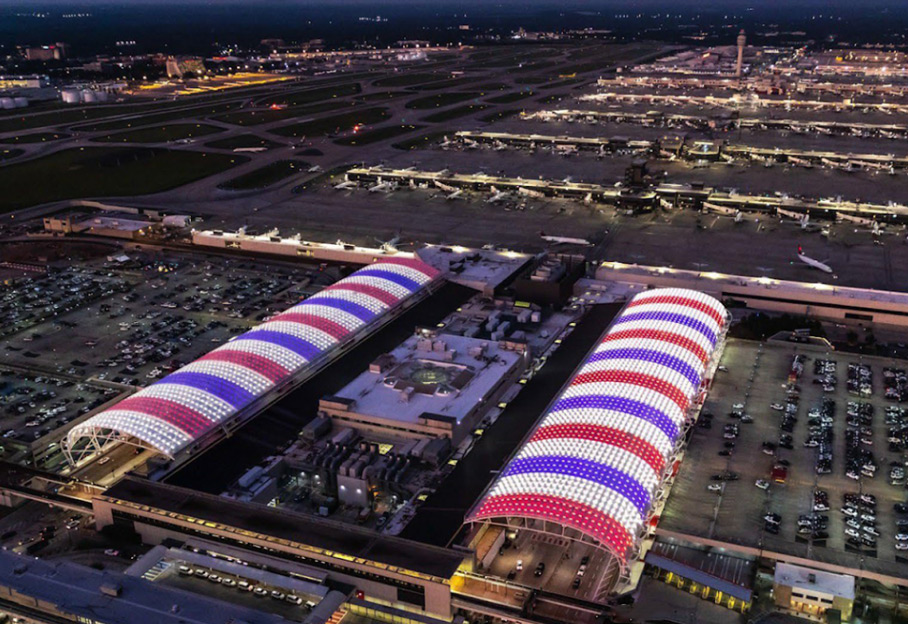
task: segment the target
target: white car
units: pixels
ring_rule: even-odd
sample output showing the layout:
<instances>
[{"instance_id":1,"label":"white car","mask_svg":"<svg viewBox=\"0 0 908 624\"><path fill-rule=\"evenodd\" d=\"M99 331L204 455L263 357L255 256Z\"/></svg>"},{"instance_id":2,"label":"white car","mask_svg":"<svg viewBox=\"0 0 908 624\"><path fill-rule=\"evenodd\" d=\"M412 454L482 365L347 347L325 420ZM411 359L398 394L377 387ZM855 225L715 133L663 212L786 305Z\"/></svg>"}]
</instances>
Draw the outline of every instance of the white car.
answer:
<instances>
[{"instance_id":1,"label":"white car","mask_svg":"<svg viewBox=\"0 0 908 624\"><path fill-rule=\"evenodd\" d=\"M755 483L755 486L763 490L767 490L770 486L769 482L765 480L761 479L757 479Z\"/></svg>"},{"instance_id":2,"label":"white car","mask_svg":"<svg viewBox=\"0 0 908 624\"><path fill-rule=\"evenodd\" d=\"M856 530L853 528L848 527L844 531L845 535L850 536L848 537L860 538L860 533Z\"/></svg>"},{"instance_id":3,"label":"white car","mask_svg":"<svg viewBox=\"0 0 908 624\"><path fill-rule=\"evenodd\" d=\"M897 542L895 545L896 550L905 551L903 550L908 550L908 542Z\"/></svg>"},{"instance_id":4,"label":"white car","mask_svg":"<svg viewBox=\"0 0 908 624\"><path fill-rule=\"evenodd\" d=\"M707 490L713 492L718 492L722 491L722 485L717 483L718 484L711 484L707 486Z\"/></svg>"},{"instance_id":5,"label":"white car","mask_svg":"<svg viewBox=\"0 0 908 624\"><path fill-rule=\"evenodd\" d=\"M896 540L901 542L906 541L908 541L908 534L900 533L895 536Z\"/></svg>"},{"instance_id":6,"label":"white car","mask_svg":"<svg viewBox=\"0 0 908 624\"><path fill-rule=\"evenodd\" d=\"M744 404L742 403L736 403L732 405L732 409L736 411L743 410L744 408Z\"/></svg>"}]
</instances>

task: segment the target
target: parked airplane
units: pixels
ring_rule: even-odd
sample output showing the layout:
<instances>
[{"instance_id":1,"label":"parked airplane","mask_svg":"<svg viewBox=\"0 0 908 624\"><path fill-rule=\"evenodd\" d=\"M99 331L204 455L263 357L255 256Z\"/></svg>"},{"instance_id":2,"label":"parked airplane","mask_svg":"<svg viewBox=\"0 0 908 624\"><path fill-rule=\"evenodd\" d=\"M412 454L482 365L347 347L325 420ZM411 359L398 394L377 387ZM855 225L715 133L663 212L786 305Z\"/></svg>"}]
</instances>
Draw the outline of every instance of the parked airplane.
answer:
<instances>
[{"instance_id":1,"label":"parked airplane","mask_svg":"<svg viewBox=\"0 0 908 624\"><path fill-rule=\"evenodd\" d=\"M373 186L368 188L369 193L379 192L383 192L387 193L392 191L394 187L391 182L382 181L379 177L378 183Z\"/></svg>"},{"instance_id":2,"label":"parked airplane","mask_svg":"<svg viewBox=\"0 0 908 624\"><path fill-rule=\"evenodd\" d=\"M459 199L461 196L463 192L461 189L457 189L445 196L446 201L447 200L452 200Z\"/></svg>"},{"instance_id":3,"label":"parked airplane","mask_svg":"<svg viewBox=\"0 0 908 624\"><path fill-rule=\"evenodd\" d=\"M492 186L491 188L492 194L486 201L486 203L496 203L508 199L509 195L508 193L503 191L499 191L496 187Z\"/></svg>"},{"instance_id":4,"label":"parked airplane","mask_svg":"<svg viewBox=\"0 0 908 624\"><path fill-rule=\"evenodd\" d=\"M380 245L380 249L385 253L389 254L393 254L398 252L398 248L397 246L401 239L399 233L387 241L382 241L379 239L375 239Z\"/></svg>"},{"instance_id":5,"label":"parked airplane","mask_svg":"<svg viewBox=\"0 0 908 624\"><path fill-rule=\"evenodd\" d=\"M232 152L239 153L258 153L266 151L269 148L263 147L247 147L243 148L234 148Z\"/></svg>"},{"instance_id":6,"label":"parked airplane","mask_svg":"<svg viewBox=\"0 0 908 624\"><path fill-rule=\"evenodd\" d=\"M338 184L334 185L334 190L347 190L355 188L357 186L355 182L347 180Z\"/></svg>"},{"instance_id":7,"label":"parked airplane","mask_svg":"<svg viewBox=\"0 0 908 624\"><path fill-rule=\"evenodd\" d=\"M797 255L798 259L810 267L817 269L826 273L833 274L833 269L826 263L810 257L804 254L801 246L799 245Z\"/></svg>"}]
</instances>

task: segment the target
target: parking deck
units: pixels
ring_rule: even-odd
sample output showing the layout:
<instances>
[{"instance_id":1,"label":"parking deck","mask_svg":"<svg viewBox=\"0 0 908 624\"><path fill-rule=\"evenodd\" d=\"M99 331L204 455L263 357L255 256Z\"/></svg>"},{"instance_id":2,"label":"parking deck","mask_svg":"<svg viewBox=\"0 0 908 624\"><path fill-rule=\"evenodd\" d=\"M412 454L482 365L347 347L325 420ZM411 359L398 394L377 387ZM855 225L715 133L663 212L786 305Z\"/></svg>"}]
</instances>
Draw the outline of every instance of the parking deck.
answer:
<instances>
[{"instance_id":1,"label":"parking deck","mask_svg":"<svg viewBox=\"0 0 908 624\"><path fill-rule=\"evenodd\" d=\"M692 438L659 525L659 531L689 535L753 548L878 574L906 577L908 558L900 558L895 548L896 518L892 504L906 500L904 486L889 485L889 461L903 461L902 453L889 452L885 408L893 403L883 398L883 367L906 368L904 361L825 351L817 347L776 342L758 343L730 339L721 362L729 370L717 374L704 409L714 414L711 428L694 427ZM876 477L854 480L845 476L846 404L857 399L874 405L872 449L879 467ZM858 549L846 544L846 518L840 510L845 492L868 492L876 497L877 548ZM833 421L833 472L817 476L815 468L817 449L803 446L808 436L807 411L820 405L824 397L835 401L837 407ZM779 443L781 414L769 406L774 403L785 403L787 374L796 352L807 356L800 382L800 403L793 431L793 449L776 448L774 457L763 452L763 442ZM797 534L799 515L812 513L815 487L827 491L830 509L821 513L828 516L828 539L810 541ZM861 361L873 370L872 396L860 399L847 392L847 364ZM838 382L833 392L825 392L821 384L813 383L815 359L836 361ZM773 483L765 491L755 486L757 479L769 480L774 464L781 459L790 463L785 484ZM724 425L737 422L740 432L731 456L718 455L725 448ZM708 491L707 487L717 483L711 477L727 470L738 474L739 480L726 482L721 492ZM772 512L782 516L779 534L775 535L764 531L763 515ZM735 403L744 403L743 411L753 417L753 423L743 423L728 416Z\"/></svg>"}]
</instances>

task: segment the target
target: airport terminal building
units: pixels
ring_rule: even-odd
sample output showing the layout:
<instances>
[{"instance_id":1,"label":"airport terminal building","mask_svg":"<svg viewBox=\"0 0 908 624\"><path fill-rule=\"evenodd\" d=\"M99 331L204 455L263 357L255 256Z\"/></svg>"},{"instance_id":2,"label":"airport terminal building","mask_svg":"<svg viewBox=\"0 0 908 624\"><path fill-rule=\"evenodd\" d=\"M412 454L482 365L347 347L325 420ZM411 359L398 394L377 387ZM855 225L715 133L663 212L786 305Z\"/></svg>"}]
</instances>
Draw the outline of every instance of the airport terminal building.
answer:
<instances>
[{"instance_id":1,"label":"airport terminal building","mask_svg":"<svg viewBox=\"0 0 908 624\"><path fill-rule=\"evenodd\" d=\"M313 371L425 293L439 276L439 271L415 258L390 258L369 265L243 334L70 430L64 448L73 463L117 440L151 449L168 458L201 448L203 439L218 430L226 431L244 416L253 413L278 392Z\"/></svg>"},{"instance_id":2,"label":"airport terminal building","mask_svg":"<svg viewBox=\"0 0 908 624\"><path fill-rule=\"evenodd\" d=\"M524 443L469 514L468 522L553 534L594 545L608 553L625 578L653 524L653 508L664 495L663 484L676 468L675 460L721 352L728 316L723 306L712 298L690 290L656 289L634 296Z\"/></svg>"}]
</instances>

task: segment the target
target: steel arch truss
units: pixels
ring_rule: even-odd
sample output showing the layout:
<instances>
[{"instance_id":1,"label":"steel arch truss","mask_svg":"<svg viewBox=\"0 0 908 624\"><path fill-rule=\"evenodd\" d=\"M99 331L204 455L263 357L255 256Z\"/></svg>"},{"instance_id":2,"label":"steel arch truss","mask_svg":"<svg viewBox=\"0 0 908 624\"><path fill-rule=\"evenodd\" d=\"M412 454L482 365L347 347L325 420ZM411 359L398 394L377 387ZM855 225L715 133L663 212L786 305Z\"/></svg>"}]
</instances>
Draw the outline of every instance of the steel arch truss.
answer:
<instances>
[{"instance_id":1,"label":"steel arch truss","mask_svg":"<svg viewBox=\"0 0 908 624\"><path fill-rule=\"evenodd\" d=\"M135 447L152 451L159 454L161 450L150 443L129 434L109 429L90 427L81 430L78 436L74 438L75 443L70 446L69 438L65 436L62 442L62 451L70 465L76 466L88 456L102 451L118 443L124 443Z\"/></svg>"},{"instance_id":2,"label":"steel arch truss","mask_svg":"<svg viewBox=\"0 0 908 624\"><path fill-rule=\"evenodd\" d=\"M79 446L82 435L88 438L88 447L97 450L116 439L145 447L171 458L218 427L223 426L277 388L289 383L301 373L317 366L398 307L429 287L440 275L439 271L414 257L386 257L365 267L255 327L107 409L92 416L67 434L68 459L83 455Z\"/></svg>"},{"instance_id":3,"label":"steel arch truss","mask_svg":"<svg viewBox=\"0 0 908 624\"><path fill-rule=\"evenodd\" d=\"M623 576L637 556L658 501L665 496L664 487L707 388L722 347L729 316L721 302L694 290L672 288L647 290L632 297L568 383L468 515L467 522L522 520L523 524L540 523L536 530L594 544L617 559Z\"/></svg>"},{"instance_id":4,"label":"steel arch truss","mask_svg":"<svg viewBox=\"0 0 908 624\"><path fill-rule=\"evenodd\" d=\"M625 558L632 561L636 553L619 553L616 549L593 538L583 531L554 521L525 516L511 516L486 518L476 523L484 523L510 530L526 531L557 538L566 539L573 543L577 543L594 547L607 557L607 570L617 566L617 574L612 574L607 587L600 587L597 592L604 599L615 585L620 581L628 579L629 567L624 562Z\"/></svg>"}]
</instances>

